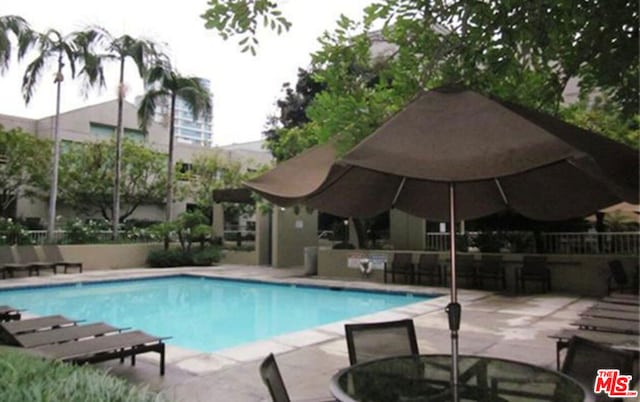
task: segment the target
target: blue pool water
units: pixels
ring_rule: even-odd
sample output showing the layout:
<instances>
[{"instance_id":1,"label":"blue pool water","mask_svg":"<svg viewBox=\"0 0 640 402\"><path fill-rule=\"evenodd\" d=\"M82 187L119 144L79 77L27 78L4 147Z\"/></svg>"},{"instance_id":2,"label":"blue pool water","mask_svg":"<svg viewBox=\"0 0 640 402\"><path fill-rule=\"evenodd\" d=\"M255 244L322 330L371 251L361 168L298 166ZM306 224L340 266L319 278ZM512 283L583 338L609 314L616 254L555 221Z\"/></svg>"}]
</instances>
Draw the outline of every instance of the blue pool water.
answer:
<instances>
[{"instance_id":1,"label":"blue pool water","mask_svg":"<svg viewBox=\"0 0 640 402\"><path fill-rule=\"evenodd\" d=\"M287 333L302 330L348 318L380 311L420 301L430 297L425 296L328 289L243 281L222 280L187 276L175 276L162 278L22 289L0 290L0 304L26 309L31 313L40 315L59 314L89 322L103 321L119 327L132 327L160 336L173 336L167 343L191 349L209 352Z\"/></svg>"}]
</instances>

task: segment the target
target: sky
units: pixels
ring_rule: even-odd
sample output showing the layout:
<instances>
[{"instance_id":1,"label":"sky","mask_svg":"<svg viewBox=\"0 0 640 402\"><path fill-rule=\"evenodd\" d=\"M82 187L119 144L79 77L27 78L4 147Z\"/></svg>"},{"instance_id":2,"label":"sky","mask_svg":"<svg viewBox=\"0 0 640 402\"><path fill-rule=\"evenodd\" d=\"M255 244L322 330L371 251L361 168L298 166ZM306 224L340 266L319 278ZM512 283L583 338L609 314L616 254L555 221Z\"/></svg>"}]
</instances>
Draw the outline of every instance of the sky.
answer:
<instances>
[{"instance_id":1,"label":"sky","mask_svg":"<svg viewBox=\"0 0 640 402\"><path fill-rule=\"evenodd\" d=\"M234 37L224 42L215 32L204 28L204 20L199 17L207 8L205 0L160 1L154 0L114 0L106 1L70 0L22 0L17 1L4 1L0 9L0 15L18 15L24 17L38 32L53 28L65 34L92 25L103 26L115 36L127 34L167 44L172 62L181 75L195 75L209 79L214 97L213 121L214 143L220 145L260 140L267 116L276 112L275 102L281 94L281 87L284 82L295 83L297 68L309 66L311 53L320 47L317 38L326 30L332 30L341 13L358 20L365 6L373 0L278 0L282 12L293 24L290 30L279 36L269 31L260 31L258 37L260 43L257 56L241 52ZM55 87L53 83L54 65L44 71L31 102L26 107L21 96L20 85L27 63L13 60L4 76L0 76L0 113L35 118L43 117L55 114ZM63 83L61 108L63 112L87 105L115 99L118 77L117 68L114 64L106 72L107 87L101 91L92 90L86 98L81 94L79 83L68 78ZM128 63L126 70L127 99L131 101L144 91L134 65Z\"/></svg>"}]
</instances>

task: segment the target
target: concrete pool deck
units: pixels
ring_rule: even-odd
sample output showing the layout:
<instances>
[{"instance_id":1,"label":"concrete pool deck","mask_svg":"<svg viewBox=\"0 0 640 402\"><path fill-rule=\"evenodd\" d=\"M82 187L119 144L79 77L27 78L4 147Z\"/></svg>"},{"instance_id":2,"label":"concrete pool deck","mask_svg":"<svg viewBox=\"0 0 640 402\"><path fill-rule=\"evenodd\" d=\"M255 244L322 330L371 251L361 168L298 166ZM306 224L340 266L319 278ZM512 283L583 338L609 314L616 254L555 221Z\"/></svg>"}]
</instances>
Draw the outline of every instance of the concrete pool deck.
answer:
<instances>
[{"instance_id":1,"label":"concrete pool deck","mask_svg":"<svg viewBox=\"0 0 640 402\"><path fill-rule=\"evenodd\" d=\"M363 316L212 353L205 353L167 345L165 377L159 376L157 354L140 355L135 367L115 361L99 364L113 373L162 393L170 400L185 402L208 401L269 401L268 393L259 376L258 367L263 358L274 352L290 395L294 400L312 397L330 397L329 382L332 375L349 364L343 325L348 322L380 321L407 318L414 319L421 353L450 353L450 341L447 318L444 308L449 301L448 288L382 284L363 281L352 281L302 276L303 268L275 269L267 267L225 265L216 267L200 268L114 270L9 279L0 281L0 288L153 276L185 273L216 277L263 280L271 282L328 286L344 286L376 290L390 289L411 292L430 292L444 296L373 314ZM460 353L504 358L522 361L555 369L555 342L547 336L563 328L570 328L570 322L578 317L578 313L588 307L595 300L570 295L548 294L514 296L476 290L459 289L459 300L462 305L462 323L460 333Z\"/></svg>"}]
</instances>

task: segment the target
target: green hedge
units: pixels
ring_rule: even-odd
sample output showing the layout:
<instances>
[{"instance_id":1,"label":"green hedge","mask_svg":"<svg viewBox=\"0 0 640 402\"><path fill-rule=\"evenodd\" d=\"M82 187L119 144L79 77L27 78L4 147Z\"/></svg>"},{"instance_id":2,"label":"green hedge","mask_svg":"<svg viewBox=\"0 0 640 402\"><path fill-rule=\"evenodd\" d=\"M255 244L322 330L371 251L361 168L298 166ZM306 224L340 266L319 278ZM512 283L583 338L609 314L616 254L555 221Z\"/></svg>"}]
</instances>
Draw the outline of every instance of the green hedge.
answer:
<instances>
[{"instance_id":1,"label":"green hedge","mask_svg":"<svg viewBox=\"0 0 640 402\"><path fill-rule=\"evenodd\" d=\"M150 252L147 258L148 265L152 267L161 267L196 266L209 266L220 261L221 257L221 249L216 246L210 246L202 249L198 248L187 251L177 248L154 250Z\"/></svg>"},{"instance_id":2,"label":"green hedge","mask_svg":"<svg viewBox=\"0 0 640 402\"><path fill-rule=\"evenodd\" d=\"M13 348L0 347L0 401L7 402L31 402L36 401L59 402L153 402L167 401L165 398L149 390L145 387L134 386L122 379L111 376L106 371L94 369L88 366L79 367L30 355Z\"/></svg>"}]
</instances>

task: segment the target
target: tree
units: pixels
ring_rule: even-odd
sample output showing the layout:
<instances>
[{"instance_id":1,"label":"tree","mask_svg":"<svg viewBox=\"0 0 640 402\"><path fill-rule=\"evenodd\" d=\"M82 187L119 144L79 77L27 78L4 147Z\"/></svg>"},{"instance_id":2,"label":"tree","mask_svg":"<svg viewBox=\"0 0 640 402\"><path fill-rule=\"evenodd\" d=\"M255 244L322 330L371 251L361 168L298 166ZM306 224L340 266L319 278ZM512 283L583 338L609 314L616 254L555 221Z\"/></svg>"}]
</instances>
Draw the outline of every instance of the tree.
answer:
<instances>
[{"instance_id":1,"label":"tree","mask_svg":"<svg viewBox=\"0 0 640 402\"><path fill-rule=\"evenodd\" d=\"M62 156L60 170L60 199L68 207L88 216L99 213L107 220L113 219L112 200L114 180L113 180L115 160L115 141L92 143L72 143ZM125 139L122 144L123 150L123 174L120 182L122 199L122 204L125 208L124 212L118 217L119 221L126 220L140 205L163 204L167 178L163 167L167 157L133 140Z\"/></svg>"},{"instance_id":2,"label":"tree","mask_svg":"<svg viewBox=\"0 0 640 402\"><path fill-rule=\"evenodd\" d=\"M18 60L22 59L31 45L33 36L33 32L28 24L22 17L11 15L0 16L0 74L4 73L7 69L12 56L12 36L17 40L18 50Z\"/></svg>"},{"instance_id":3,"label":"tree","mask_svg":"<svg viewBox=\"0 0 640 402\"><path fill-rule=\"evenodd\" d=\"M103 76L103 68L105 61L116 61L119 65L118 98L118 106L115 139L115 152L113 196L112 223L113 238L117 239L118 235L121 197L120 190L122 186L120 184L122 172L122 146L124 131L123 120L124 100L126 93L124 81L125 66L128 59L134 62L140 77L144 77L148 67L160 59L166 58L159 48L158 44L150 40L135 38L125 34L119 37L113 37L109 32L102 28L98 28L101 40L106 50L105 53L97 55L87 67L88 76Z\"/></svg>"},{"instance_id":4,"label":"tree","mask_svg":"<svg viewBox=\"0 0 640 402\"><path fill-rule=\"evenodd\" d=\"M141 127L145 130L156 112L156 108L158 104L169 99L170 105L169 146L169 152L167 170L166 207L166 222L171 221L174 192L173 186L175 165L174 156L175 132L175 111L178 98L182 100L190 110L194 119L201 117L206 119L211 117L212 105L211 94L200 78L196 77L185 77L180 75L166 63L159 63L149 70L146 80L150 89L146 92L141 101L138 112Z\"/></svg>"},{"instance_id":5,"label":"tree","mask_svg":"<svg viewBox=\"0 0 640 402\"><path fill-rule=\"evenodd\" d=\"M91 29L74 32L66 36L54 29L50 29L44 33L34 33L26 35L23 39L20 47L22 48L32 44L37 47L38 55L27 67L23 77L22 89L24 100L28 104L32 98L35 86L38 82L43 70L51 59L55 60L56 70L54 81L57 87L56 98L56 109L54 123L54 141L52 157L53 161L52 165L51 184L49 198L48 221L47 232L49 240L53 239L55 228L58 185L58 175L60 152L59 124L61 92L62 83L64 79L63 70L67 64L70 68L72 80L75 76L76 70L76 63L91 64L94 58L92 51L100 36L98 31ZM94 75L84 70L86 87L90 87L96 84L102 85L101 75Z\"/></svg>"},{"instance_id":6,"label":"tree","mask_svg":"<svg viewBox=\"0 0 640 402\"><path fill-rule=\"evenodd\" d=\"M280 34L284 31L288 31L291 24L282 14L275 2L268 0L208 0L209 7L201 17L205 20L205 28L216 30L222 38L226 40L232 36L240 36L238 43L242 52L251 52L255 57L258 43L257 32L261 21L263 26Z\"/></svg>"},{"instance_id":7,"label":"tree","mask_svg":"<svg viewBox=\"0 0 640 402\"><path fill-rule=\"evenodd\" d=\"M280 112L279 116L269 116L264 133L266 145L278 162L288 159L315 144L315 139L309 136L305 137L299 135L298 131L292 129L303 126L310 121L306 114L306 109L317 94L327 87L314 79L312 73L299 67L297 82L293 88L288 82L281 86L285 96L276 102Z\"/></svg>"},{"instance_id":8,"label":"tree","mask_svg":"<svg viewBox=\"0 0 640 402\"><path fill-rule=\"evenodd\" d=\"M50 157L51 142L24 132L19 128L6 130L0 125L0 216L8 216L12 206L19 198L24 197L30 198L40 194L38 190L44 190L48 188L47 178L51 162Z\"/></svg>"},{"instance_id":9,"label":"tree","mask_svg":"<svg viewBox=\"0 0 640 402\"><path fill-rule=\"evenodd\" d=\"M432 60L422 72L429 74L438 63L448 80L458 79L478 90L491 89L501 96L517 96L513 90L521 85L517 78L526 78L528 92L535 91L540 99L538 107L544 109L560 104L562 91L571 77L580 79L581 90L585 95L599 89L621 106L623 115L627 117L637 114L640 89L637 80L640 69L638 44L639 12L636 2L625 0L600 1L592 0L563 0L542 2L492 0L472 2L464 0L443 1L427 0L383 0L367 7L364 28L369 29L374 23L385 22L383 32L389 40L391 31L395 40L405 37L406 46L400 49ZM203 16L207 22L207 27L214 28L224 37L240 34L255 36L260 17L272 15L282 16L276 3L265 0L210 0L208 9ZM430 49L422 39L434 30L440 32L441 39ZM419 54L409 49L431 50ZM549 99L554 100L554 105L547 104Z\"/></svg>"}]
</instances>

